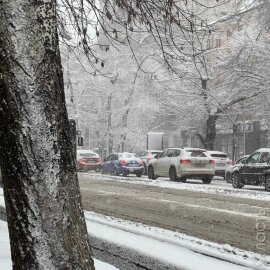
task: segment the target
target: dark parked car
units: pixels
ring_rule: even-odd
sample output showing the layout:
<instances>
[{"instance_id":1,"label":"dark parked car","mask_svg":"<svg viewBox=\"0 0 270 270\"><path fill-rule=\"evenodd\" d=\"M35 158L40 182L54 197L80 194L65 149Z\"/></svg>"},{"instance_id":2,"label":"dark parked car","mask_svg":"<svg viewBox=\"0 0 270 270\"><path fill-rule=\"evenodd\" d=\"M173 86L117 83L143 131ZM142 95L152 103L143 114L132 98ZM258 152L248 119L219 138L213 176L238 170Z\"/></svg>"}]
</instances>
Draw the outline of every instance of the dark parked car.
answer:
<instances>
[{"instance_id":1,"label":"dark parked car","mask_svg":"<svg viewBox=\"0 0 270 270\"><path fill-rule=\"evenodd\" d=\"M143 173L144 169L144 166L142 160L137 157L134 153L115 153L117 154L112 154L104 159L104 161L101 167L101 172L105 174L108 173L115 175L121 175L126 176L130 174L136 174L137 177L141 177Z\"/></svg>"},{"instance_id":2,"label":"dark parked car","mask_svg":"<svg viewBox=\"0 0 270 270\"><path fill-rule=\"evenodd\" d=\"M235 167L238 167L243 165L248 157L250 156L248 155L246 155L242 157L237 160L234 165L232 165L228 166L226 171L225 174L225 180L228 182L226 183L231 183L232 181L232 173Z\"/></svg>"},{"instance_id":3,"label":"dark parked car","mask_svg":"<svg viewBox=\"0 0 270 270\"><path fill-rule=\"evenodd\" d=\"M244 185L264 185L266 190L266 191L270 191L270 148L263 148L259 149L249 156L242 166L238 166L234 167L232 175L232 187L240 189L244 187Z\"/></svg>"}]
</instances>

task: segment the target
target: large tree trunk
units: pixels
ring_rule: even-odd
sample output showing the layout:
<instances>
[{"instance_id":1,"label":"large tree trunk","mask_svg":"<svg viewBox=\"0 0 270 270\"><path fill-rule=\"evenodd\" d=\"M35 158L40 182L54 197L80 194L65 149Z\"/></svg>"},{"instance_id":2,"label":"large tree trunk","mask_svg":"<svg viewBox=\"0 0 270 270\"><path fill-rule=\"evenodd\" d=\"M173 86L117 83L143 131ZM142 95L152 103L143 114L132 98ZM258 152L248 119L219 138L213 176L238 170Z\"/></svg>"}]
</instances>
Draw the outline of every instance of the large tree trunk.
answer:
<instances>
[{"instance_id":1,"label":"large tree trunk","mask_svg":"<svg viewBox=\"0 0 270 270\"><path fill-rule=\"evenodd\" d=\"M237 149L237 135L236 137L237 130L237 126L236 122L233 122L233 132L232 136L233 134L232 141L232 161L234 162L236 161Z\"/></svg>"},{"instance_id":2,"label":"large tree trunk","mask_svg":"<svg viewBox=\"0 0 270 270\"><path fill-rule=\"evenodd\" d=\"M71 149L71 142L69 132L69 126L65 104L63 78L58 42L56 23L56 2L48 0L38 1L14 0L0 1L0 71L3 75L0 84L0 128L3 132L0 139L1 153L3 160L2 166L4 189L13 265L13 269L58 269L94 269L81 200L76 170L74 155Z\"/></svg>"},{"instance_id":3,"label":"large tree trunk","mask_svg":"<svg viewBox=\"0 0 270 270\"><path fill-rule=\"evenodd\" d=\"M211 107L209 101L209 90L207 86L208 79L201 78L202 93L205 103L205 107L208 114L208 117L206 121L205 130L205 136L199 133L198 136L205 149L209 150L213 150L216 137L216 123L218 118L218 114L219 110L216 114L211 114Z\"/></svg>"},{"instance_id":4,"label":"large tree trunk","mask_svg":"<svg viewBox=\"0 0 270 270\"><path fill-rule=\"evenodd\" d=\"M120 148L122 153L123 152L127 149L125 149L126 144L125 146L126 140L126 135L128 123L128 117L130 109L126 109L124 112L123 116L122 117L122 129L120 139L121 148ZM126 107L128 105L128 101L126 99L125 104Z\"/></svg>"},{"instance_id":5,"label":"large tree trunk","mask_svg":"<svg viewBox=\"0 0 270 270\"><path fill-rule=\"evenodd\" d=\"M112 113L111 108L112 98L112 94L110 94L107 101L106 112L107 110L107 128L108 132L107 137L107 146L106 155L108 155L112 153L113 151L113 140L112 123Z\"/></svg>"},{"instance_id":6,"label":"large tree trunk","mask_svg":"<svg viewBox=\"0 0 270 270\"><path fill-rule=\"evenodd\" d=\"M214 146L216 137L216 124L218 117L217 113L213 115L209 115L206 122L205 131L205 136L204 136L201 134L197 134L204 148L208 150L214 150Z\"/></svg>"}]
</instances>

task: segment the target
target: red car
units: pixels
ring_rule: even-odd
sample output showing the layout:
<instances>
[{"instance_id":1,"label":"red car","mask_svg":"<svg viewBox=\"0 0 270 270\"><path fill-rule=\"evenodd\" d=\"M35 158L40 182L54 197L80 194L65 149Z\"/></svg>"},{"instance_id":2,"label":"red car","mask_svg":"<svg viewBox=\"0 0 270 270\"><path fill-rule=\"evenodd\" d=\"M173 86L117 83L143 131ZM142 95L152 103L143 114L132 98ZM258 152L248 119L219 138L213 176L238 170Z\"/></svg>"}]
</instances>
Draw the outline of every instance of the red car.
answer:
<instances>
[{"instance_id":1,"label":"red car","mask_svg":"<svg viewBox=\"0 0 270 270\"><path fill-rule=\"evenodd\" d=\"M93 151L89 150L77 150L77 167L78 171L86 171L95 170L96 172L100 171L101 165L101 160L99 155Z\"/></svg>"}]
</instances>

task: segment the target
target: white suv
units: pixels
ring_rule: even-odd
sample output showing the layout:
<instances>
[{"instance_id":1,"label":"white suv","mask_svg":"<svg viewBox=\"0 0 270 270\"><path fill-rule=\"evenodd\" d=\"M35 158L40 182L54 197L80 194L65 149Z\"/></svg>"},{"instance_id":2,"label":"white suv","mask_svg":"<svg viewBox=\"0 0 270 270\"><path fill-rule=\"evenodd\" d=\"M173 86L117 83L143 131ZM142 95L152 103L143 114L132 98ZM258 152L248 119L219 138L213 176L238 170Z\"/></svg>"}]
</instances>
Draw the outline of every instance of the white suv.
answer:
<instances>
[{"instance_id":1,"label":"white suv","mask_svg":"<svg viewBox=\"0 0 270 270\"><path fill-rule=\"evenodd\" d=\"M227 169L231 164L232 166L232 160L228 157L226 153L218 151L208 151L213 159L217 162L216 163L215 175L223 177L225 180L225 173Z\"/></svg>"},{"instance_id":2,"label":"white suv","mask_svg":"<svg viewBox=\"0 0 270 270\"><path fill-rule=\"evenodd\" d=\"M211 183L213 177L215 173L215 161L205 149L193 148L168 148L161 153L157 159L153 159L149 164L148 169L148 179L155 179L161 176L166 177L170 177L170 181L178 181L185 182L189 178L197 178L202 179L203 183L207 184Z\"/></svg>"}]
</instances>

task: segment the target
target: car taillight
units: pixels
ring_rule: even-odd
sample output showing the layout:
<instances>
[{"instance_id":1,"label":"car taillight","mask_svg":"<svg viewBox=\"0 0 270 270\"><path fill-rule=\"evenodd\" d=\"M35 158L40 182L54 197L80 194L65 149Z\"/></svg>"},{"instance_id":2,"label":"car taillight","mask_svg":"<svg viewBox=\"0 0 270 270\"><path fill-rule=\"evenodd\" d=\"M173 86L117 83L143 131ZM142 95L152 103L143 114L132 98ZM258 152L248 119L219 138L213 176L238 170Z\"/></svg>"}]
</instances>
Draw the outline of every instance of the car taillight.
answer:
<instances>
[{"instance_id":1,"label":"car taillight","mask_svg":"<svg viewBox=\"0 0 270 270\"><path fill-rule=\"evenodd\" d=\"M81 163L85 163L85 159L79 159L78 162Z\"/></svg>"},{"instance_id":2,"label":"car taillight","mask_svg":"<svg viewBox=\"0 0 270 270\"><path fill-rule=\"evenodd\" d=\"M215 164L217 162L214 160L209 160L209 164Z\"/></svg>"},{"instance_id":3,"label":"car taillight","mask_svg":"<svg viewBox=\"0 0 270 270\"><path fill-rule=\"evenodd\" d=\"M97 163L101 163L101 159L97 159L96 162Z\"/></svg>"},{"instance_id":4,"label":"car taillight","mask_svg":"<svg viewBox=\"0 0 270 270\"><path fill-rule=\"evenodd\" d=\"M140 160L139 162L143 167L144 165L144 161Z\"/></svg>"},{"instance_id":5,"label":"car taillight","mask_svg":"<svg viewBox=\"0 0 270 270\"><path fill-rule=\"evenodd\" d=\"M228 163L226 164L233 164L232 160L230 160L226 162Z\"/></svg>"},{"instance_id":6,"label":"car taillight","mask_svg":"<svg viewBox=\"0 0 270 270\"><path fill-rule=\"evenodd\" d=\"M191 160L185 159L180 159L180 164L187 164L191 163Z\"/></svg>"},{"instance_id":7,"label":"car taillight","mask_svg":"<svg viewBox=\"0 0 270 270\"><path fill-rule=\"evenodd\" d=\"M121 165L126 165L126 161L124 160L120 160Z\"/></svg>"}]
</instances>

